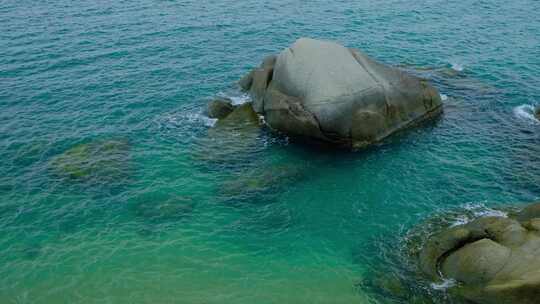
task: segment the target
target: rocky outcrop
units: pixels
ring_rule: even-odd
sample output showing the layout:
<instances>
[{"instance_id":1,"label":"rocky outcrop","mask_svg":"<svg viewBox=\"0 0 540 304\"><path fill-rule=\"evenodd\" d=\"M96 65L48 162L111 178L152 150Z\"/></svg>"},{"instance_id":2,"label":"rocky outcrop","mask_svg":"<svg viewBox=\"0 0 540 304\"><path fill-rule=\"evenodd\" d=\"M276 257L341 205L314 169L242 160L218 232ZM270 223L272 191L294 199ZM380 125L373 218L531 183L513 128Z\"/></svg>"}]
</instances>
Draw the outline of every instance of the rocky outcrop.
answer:
<instances>
[{"instance_id":1,"label":"rocky outcrop","mask_svg":"<svg viewBox=\"0 0 540 304\"><path fill-rule=\"evenodd\" d=\"M377 142L397 131L440 113L442 108L439 92L426 81L379 63L370 58L359 50L349 49L332 42L302 38L276 56L267 57L260 66L241 79L239 83L244 90L249 91L253 101L253 110L264 117L267 124L272 128L289 135L320 140L336 144L358 148Z\"/></svg>"},{"instance_id":2,"label":"rocky outcrop","mask_svg":"<svg viewBox=\"0 0 540 304\"><path fill-rule=\"evenodd\" d=\"M460 283L453 291L454 293L476 303L499 304L513 303L530 304L537 303L540 298L540 202L526 207L520 212L509 217L485 217L477 219L467 224L449 228L434 236L427 242L420 254L420 266L423 272L435 281L444 278L454 279Z\"/></svg>"}]
</instances>

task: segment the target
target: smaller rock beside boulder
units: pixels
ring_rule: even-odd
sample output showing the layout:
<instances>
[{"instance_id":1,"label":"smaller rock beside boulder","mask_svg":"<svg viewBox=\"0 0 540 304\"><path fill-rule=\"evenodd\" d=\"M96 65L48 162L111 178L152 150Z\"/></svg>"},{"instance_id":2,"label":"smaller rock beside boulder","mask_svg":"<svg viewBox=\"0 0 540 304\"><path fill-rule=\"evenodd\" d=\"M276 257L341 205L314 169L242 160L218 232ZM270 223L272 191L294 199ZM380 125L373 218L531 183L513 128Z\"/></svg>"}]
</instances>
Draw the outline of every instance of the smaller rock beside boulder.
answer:
<instances>
[{"instance_id":1,"label":"smaller rock beside boulder","mask_svg":"<svg viewBox=\"0 0 540 304\"><path fill-rule=\"evenodd\" d=\"M538 105L535 109L535 115L538 120L540 120L540 105Z\"/></svg>"},{"instance_id":2,"label":"smaller rock beside boulder","mask_svg":"<svg viewBox=\"0 0 540 304\"><path fill-rule=\"evenodd\" d=\"M224 118L234 111L235 107L233 105L231 100L227 98L216 98L209 103L207 107L207 114L209 118L218 119L222 119Z\"/></svg>"}]
</instances>

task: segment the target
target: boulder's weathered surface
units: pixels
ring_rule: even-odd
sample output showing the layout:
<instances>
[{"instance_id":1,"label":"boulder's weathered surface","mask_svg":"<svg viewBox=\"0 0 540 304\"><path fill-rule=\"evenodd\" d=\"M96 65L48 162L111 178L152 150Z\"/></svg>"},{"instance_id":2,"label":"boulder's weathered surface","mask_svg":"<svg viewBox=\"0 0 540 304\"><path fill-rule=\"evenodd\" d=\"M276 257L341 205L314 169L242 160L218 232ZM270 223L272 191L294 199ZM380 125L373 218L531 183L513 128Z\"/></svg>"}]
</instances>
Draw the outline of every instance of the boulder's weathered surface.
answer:
<instances>
[{"instance_id":1,"label":"boulder's weathered surface","mask_svg":"<svg viewBox=\"0 0 540 304\"><path fill-rule=\"evenodd\" d=\"M422 79L376 62L358 50L347 48L332 42L301 38L278 55L267 57L260 66L241 79L239 84L244 90L249 91L253 101L253 109L264 117L269 126L286 134L321 140L345 146L362 147L378 141L399 130L440 113L442 109L440 96L436 89Z\"/></svg>"},{"instance_id":2,"label":"boulder's weathered surface","mask_svg":"<svg viewBox=\"0 0 540 304\"><path fill-rule=\"evenodd\" d=\"M427 242L420 255L420 266L423 272L436 281L442 277L454 279L460 283L452 292L476 303L501 304L519 303L524 304L540 303L540 201L525 208L520 212L509 217L483 217L466 224L449 228L434 236Z\"/></svg>"},{"instance_id":3,"label":"boulder's weathered surface","mask_svg":"<svg viewBox=\"0 0 540 304\"><path fill-rule=\"evenodd\" d=\"M224 118L228 115L233 112L234 108L234 107L231 100L226 98L216 98L209 103L207 109L207 114L209 118L220 119Z\"/></svg>"}]
</instances>

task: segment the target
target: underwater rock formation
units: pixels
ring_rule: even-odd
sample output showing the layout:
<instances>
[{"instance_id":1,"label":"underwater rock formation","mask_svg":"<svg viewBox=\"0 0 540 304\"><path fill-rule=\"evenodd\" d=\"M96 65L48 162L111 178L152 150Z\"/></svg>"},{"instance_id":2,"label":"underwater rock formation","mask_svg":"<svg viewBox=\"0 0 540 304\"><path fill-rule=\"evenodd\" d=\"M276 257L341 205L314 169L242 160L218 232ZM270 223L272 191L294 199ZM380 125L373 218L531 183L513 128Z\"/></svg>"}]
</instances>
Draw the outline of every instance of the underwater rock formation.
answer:
<instances>
[{"instance_id":1,"label":"underwater rock formation","mask_svg":"<svg viewBox=\"0 0 540 304\"><path fill-rule=\"evenodd\" d=\"M213 127L209 129L206 137L203 137L198 141L194 151L194 158L205 163L212 164L212 167L219 166L223 166L228 167L244 163L247 158L254 157L255 152L260 148L257 142L261 129L261 123L259 117L253 110L251 104L246 103L235 107L231 113L218 120Z\"/></svg>"},{"instance_id":2,"label":"underwater rock formation","mask_svg":"<svg viewBox=\"0 0 540 304\"><path fill-rule=\"evenodd\" d=\"M130 148L128 142L124 140L97 140L92 142L77 145L67 150L63 153L53 158L50 162L50 167L55 175L73 180L87 181L92 179L96 179L100 182L109 181L114 181L126 175L130 154Z\"/></svg>"},{"instance_id":3,"label":"underwater rock formation","mask_svg":"<svg viewBox=\"0 0 540 304\"><path fill-rule=\"evenodd\" d=\"M175 195L163 192L154 192L146 193L136 198L134 203L131 204L131 209L134 215L147 222L156 224L179 221L191 215L194 209L194 204L191 198L182 196Z\"/></svg>"},{"instance_id":4,"label":"underwater rock formation","mask_svg":"<svg viewBox=\"0 0 540 304\"><path fill-rule=\"evenodd\" d=\"M271 128L290 135L319 140L343 146L360 148L381 140L397 131L438 114L443 110L439 93L427 81L379 63L370 58L359 50L347 48L332 42L301 38L278 55L267 57L260 66L241 79L239 83L244 90L249 91L253 101L253 109L264 117L266 122Z\"/></svg>"},{"instance_id":5,"label":"underwater rock formation","mask_svg":"<svg viewBox=\"0 0 540 304\"><path fill-rule=\"evenodd\" d=\"M219 191L224 200L231 204L241 204L245 203L253 205L262 203L273 202L276 197L281 194L284 188L303 178L305 173L299 167L290 165L272 165L261 167L257 169L250 169L239 173L235 178L226 181L221 184Z\"/></svg>"},{"instance_id":6,"label":"underwater rock formation","mask_svg":"<svg viewBox=\"0 0 540 304\"><path fill-rule=\"evenodd\" d=\"M475 303L498 304L514 303L529 304L537 303L540 298L540 201L525 208L520 212L507 217L497 216L488 216L479 218L466 224L449 228L432 237L423 248L420 254L420 269L433 280L439 280L444 278L456 280L459 284L454 288L453 293Z\"/></svg>"}]
</instances>

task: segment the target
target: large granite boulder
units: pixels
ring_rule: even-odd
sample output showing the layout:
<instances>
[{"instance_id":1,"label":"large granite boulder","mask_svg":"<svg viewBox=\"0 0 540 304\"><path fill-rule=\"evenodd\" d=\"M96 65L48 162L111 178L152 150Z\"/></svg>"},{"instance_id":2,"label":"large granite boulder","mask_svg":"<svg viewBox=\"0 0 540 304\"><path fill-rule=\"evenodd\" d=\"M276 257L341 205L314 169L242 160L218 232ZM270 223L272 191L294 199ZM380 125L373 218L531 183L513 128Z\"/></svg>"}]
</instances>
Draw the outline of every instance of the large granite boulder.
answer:
<instances>
[{"instance_id":1,"label":"large granite boulder","mask_svg":"<svg viewBox=\"0 0 540 304\"><path fill-rule=\"evenodd\" d=\"M540 202L528 206L519 213L504 217L487 216L477 219L469 223L449 228L429 239L420 254L420 267L432 280L453 279L459 283L451 292L475 303L502 304L513 303L528 304L539 303L540 299Z\"/></svg>"},{"instance_id":2,"label":"large granite boulder","mask_svg":"<svg viewBox=\"0 0 540 304\"><path fill-rule=\"evenodd\" d=\"M386 66L373 60L359 50L347 48L332 42L301 38L278 55L267 57L260 66L240 80L240 86L252 96L254 110L263 116L270 127L289 135L321 140L341 145L359 148L378 141L397 131L440 113L442 109L440 96L436 89L426 81L397 69Z\"/></svg>"}]
</instances>

